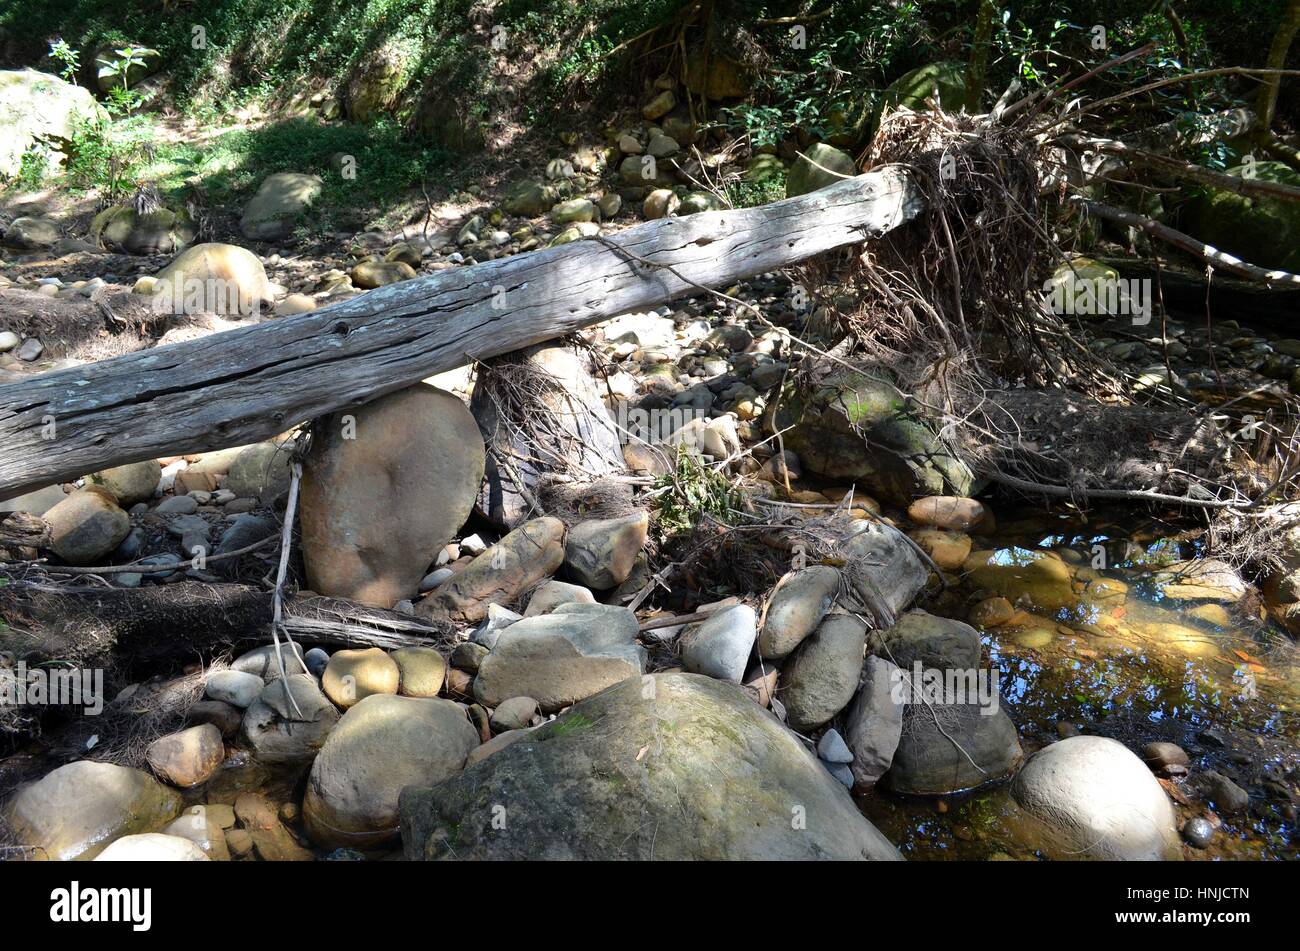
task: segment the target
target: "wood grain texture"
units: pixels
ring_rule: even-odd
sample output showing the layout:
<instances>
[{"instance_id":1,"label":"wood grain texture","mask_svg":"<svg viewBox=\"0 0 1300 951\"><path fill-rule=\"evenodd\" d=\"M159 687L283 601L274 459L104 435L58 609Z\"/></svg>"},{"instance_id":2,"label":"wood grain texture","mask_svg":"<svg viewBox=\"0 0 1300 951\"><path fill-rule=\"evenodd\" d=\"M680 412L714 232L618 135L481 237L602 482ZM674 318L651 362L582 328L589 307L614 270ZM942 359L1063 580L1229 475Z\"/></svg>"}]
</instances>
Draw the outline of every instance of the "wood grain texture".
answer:
<instances>
[{"instance_id":1,"label":"wood grain texture","mask_svg":"<svg viewBox=\"0 0 1300 951\"><path fill-rule=\"evenodd\" d=\"M924 203L903 170L888 169L845 180L813 193L749 209L704 213L643 223L609 239L635 256L676 269L648 268L602 242L587 240L438 273L378 289L322 309L0 385L0 499L126 462L238 445L268 438L301 421L372 399L460 365L551 339L630 311L643 310L684 295L769 271L883 234L916 216ZM56 436L45 439L51 422Z\"/></svg>"}]
</instances>

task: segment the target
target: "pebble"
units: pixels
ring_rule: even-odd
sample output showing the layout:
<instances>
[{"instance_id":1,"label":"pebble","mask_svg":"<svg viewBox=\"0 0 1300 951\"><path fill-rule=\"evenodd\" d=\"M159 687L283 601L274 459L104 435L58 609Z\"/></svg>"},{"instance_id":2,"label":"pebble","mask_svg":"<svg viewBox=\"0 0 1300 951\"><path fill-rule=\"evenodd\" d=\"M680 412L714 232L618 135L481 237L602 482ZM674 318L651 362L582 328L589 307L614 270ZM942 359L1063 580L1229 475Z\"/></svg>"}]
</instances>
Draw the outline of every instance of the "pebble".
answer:
<instances>
[{"instance_id":1,"label":"pebble","mask_svg":"<svg viewBox=\"0 0 1300 951\"><path fill-rule=\"evenodd\" d=\"M818 742L817 749L818 756L825 762L835 764L851 764L854 758L853 754L838 731L832 728L826 731Z\"/></svg>"},{"instance_id":2,"label":"pebble","mask_svg":"<svg viewBox=\"0 0 1300 951\"><path fill-rule=\"evenodd\" d=\"M1186 774L1190 761L1187 753L1179 746L1171 742L1155 741L1145 745L1142 750L1142 759L1155 774L1167 777Z\"/></svg>"},{"instance_id":3,"label":"pebble","mask_svg":"<svg viewBox=\"0 0 1300 951\"><path fill-rule=\"evenodd\" d=\"M441 567L426 575L420 582L418 588L419 593L425 593L433 590L454 576L455 572L450 567Z\"/></svg>"},{"instance_id":4,"label":"pebble","mask_svg":"<svg viewBox=\"0 0 1300 951\"><path fill-rule=\"evenodd\" d=\"M318 678L322 676L327 665L330 657L329 653L321 648L317 647L313 647L304 654L304 662L309 672L314 676Z\"/></svg>"},{"instance_id":5,"label":"pebble","mask_svg":"<svg viewBox=\"0 0 1300 951\"><path fill-rule=\"evenodd\" d=\"M176 496L163 500L157 507L155 511L159 514L178 514L185 515L197 513L199 505L197 501L186 494L185 496Z\"/></svg>"},{"instance_id":6,"label":"pebble","mask_svg":"<svg viewBox=\"0 0 1300 951\"><path fill-rule=\"evenodd\" d=\"M1182 834L1188 843L1199 849L1208 848L1212 841L1215 830L1213 824L1203 817L1193 817L1185 822L1182 828Z\"/></svg>"}]
</instances>

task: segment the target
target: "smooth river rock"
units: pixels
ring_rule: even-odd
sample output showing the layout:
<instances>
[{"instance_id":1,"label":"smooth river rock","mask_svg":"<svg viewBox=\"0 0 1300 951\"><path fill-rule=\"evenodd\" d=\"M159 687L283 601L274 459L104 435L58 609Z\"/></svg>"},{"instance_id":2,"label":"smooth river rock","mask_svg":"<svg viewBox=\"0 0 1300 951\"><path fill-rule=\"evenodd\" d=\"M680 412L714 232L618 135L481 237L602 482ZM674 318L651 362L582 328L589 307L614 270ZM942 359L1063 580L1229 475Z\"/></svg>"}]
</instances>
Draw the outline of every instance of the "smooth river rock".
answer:
<instances>
[{"instance_id":1,"label":"smooth river rock","mask_svg":"<svg viewBox=\"0 0 1300 951\"><path fill-rule=\"evenodd\" d=\"M1118 741L1103 737L1078 735L1052 744L1030 756L1010 787L1013 799L1032 820L1026 832L1028 844L1052 858L1118 860L1176 860L1182 857L1174 810L1163 788L1139 758Z\"/></svg>"},{"instance_id":2,"label":"smooth river rock","mask_svg":"<svg viewBox=\"0 0 1300 951\"><path fill-rule=\"evenodd\" d=\"M301 518L308 585L319 594L347 598L386 608L415 595L428 567L468 517L484 473L484 448L478 427L466 406L454 395L420 383L362 406L331 415L319 426L303 473Z\"/></svg>"},{"instance_id":3,"label":"smooth river rock","mask_svg":"<svg viewBox=\"0 0 1300 951\"><path fill-rule=\"evenodd\" d=\"M478 745L478 734L456 702L442 699L373 695L360 700L340 720L312 765L302 811L311 839L322 846L365 848L383 844L398 833L398 793L407 785L435 785L460 771L470 751Z\"/></svg>"},{"instance_id":4,"label":"smooth river rock","mask_svg":"<svg viewBox=\"0 0 1300 951\"><path fill-rule=\"evenodd\" d=\"M901 855L857 809L848 793L789 730L751 700L742 687L698 675L667 673L625 681L579 703L558 719L526 732L459 774L431 788L408 787L401 796L402 843L408 859L660 859L664 860L851 859L899 860Z\"/></svg>"}]
</instances>

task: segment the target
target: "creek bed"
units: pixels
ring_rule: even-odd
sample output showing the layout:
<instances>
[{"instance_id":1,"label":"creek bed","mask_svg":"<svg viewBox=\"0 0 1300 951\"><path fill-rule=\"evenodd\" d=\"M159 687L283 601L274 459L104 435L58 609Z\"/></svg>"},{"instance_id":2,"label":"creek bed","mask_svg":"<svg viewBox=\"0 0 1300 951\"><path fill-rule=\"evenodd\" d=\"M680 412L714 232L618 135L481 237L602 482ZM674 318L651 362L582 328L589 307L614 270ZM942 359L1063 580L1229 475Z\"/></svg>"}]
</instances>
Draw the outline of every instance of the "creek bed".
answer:
<instances>
[{"instance_id":1,"label":"creek bed","mask_svg":"<svg viewBox=\"0 0 1300 951\"><path fill-rule=\"evenodd\" d=\"M1300 852L1293 805L1270 795L1261 780L1294 771L1300 726L1300 655L1293 640L1266 621L1254 590L1241 599L1211 585L1165 575L1170 566L1200 556L1197 543L1179 527L1155 519L1139 525L1134 516L1037 511L1006 520L991 537L991 561L1012 567L1049 552L1068 564L1079 599L1056 610L1021 610L1014 621L981 631L989 662L999 673L999 697L1018 727L1026 755L1073 730L1112 737L1136 752L1154 739L1176 742L1190 754L1191 770L1228 769L1250 778L1251 807L1245 814L1225 817L1208 850L1184 849L1190 859L1295 859ZM910 859L1031 859L1035 856L1018 845L1017 811L1005 781L964 794L935 798L903 798L879 789L857 796L862 810ZM967 580L924 606L933 613L962 618L983 593ZM1194 796L1177 805L1180 821L1203 812ZM1026 606L1036 594L1028 589L1018 603ZM1165 783L1178 802L1179 784Z\"/></svg>"}]
</instances>

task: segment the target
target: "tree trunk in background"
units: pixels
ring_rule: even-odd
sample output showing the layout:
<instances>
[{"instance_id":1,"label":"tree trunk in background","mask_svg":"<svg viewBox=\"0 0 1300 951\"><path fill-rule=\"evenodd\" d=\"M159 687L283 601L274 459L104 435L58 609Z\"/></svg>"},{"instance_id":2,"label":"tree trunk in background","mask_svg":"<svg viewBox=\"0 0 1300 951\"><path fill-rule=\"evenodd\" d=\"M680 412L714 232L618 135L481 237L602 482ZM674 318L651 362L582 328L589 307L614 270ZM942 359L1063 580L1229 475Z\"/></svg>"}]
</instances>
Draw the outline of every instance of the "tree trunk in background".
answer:
<instances>
[{"instance_id":1,"label":"tree trunk in background","mask_svg":"<svg viewBox=\"0 0 1300 951\"><path fill-rule=\"evenodd\" d=\"M978 111L980 97L984 90L988 56L994 22L997 16L998 9L994 0L981 0L972 39L972 47L966 78L965 105L968 112Z\"/></svg>"},{"instance_id":2,"label":"tree trunk in background","mask_svg":"<svg viewBox=\"0 0 1300 951\"><path fill-rule=\"evenodd\" d=\"M1289 49L1300 26L1300 0L1291 0L1273 38L1265 67L1271 69L1283 69ZM1276 108L1281 79L1280 75L1271 75L1265 77L1258 93L1256 108L1259 124L1255 134L1261 137L1267 136L1271 128Z\"/></svg>"}]
</instances>

